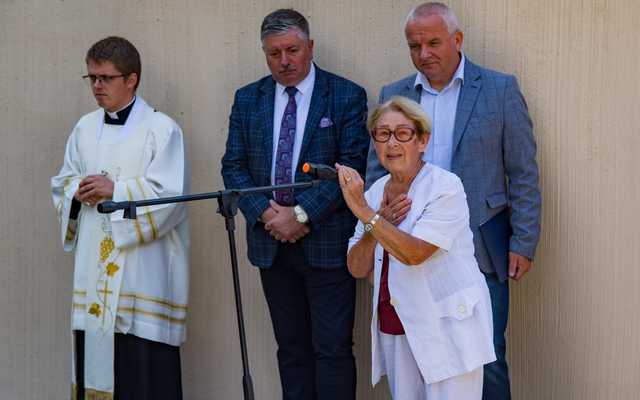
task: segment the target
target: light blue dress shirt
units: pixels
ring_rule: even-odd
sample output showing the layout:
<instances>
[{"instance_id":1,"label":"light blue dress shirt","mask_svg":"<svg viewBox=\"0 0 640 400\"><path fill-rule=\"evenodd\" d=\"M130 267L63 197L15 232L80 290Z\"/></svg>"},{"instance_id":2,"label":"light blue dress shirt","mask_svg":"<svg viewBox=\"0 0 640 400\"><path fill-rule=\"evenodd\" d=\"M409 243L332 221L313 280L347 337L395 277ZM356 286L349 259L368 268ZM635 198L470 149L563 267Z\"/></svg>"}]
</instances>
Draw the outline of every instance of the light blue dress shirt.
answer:
<instances>
[{"instance_id":1,"label":"light blue dress shirt","mask_svg":"<svg viewBox=\"0 0 640 400\"><path fill-rule=\"evenodd\" d=\"M451 172L453 133L456 116L457 103L461 86L464 80L464 72L465 56L461 52L461 59L457 69L451 81L440 91L433 89L428 80L421 72L417 74L414 86L422 86L420 103L422 108L432 121L432 130L431 137L426 150L423 156L423 160Z\"/></svg>"}]
</instances>

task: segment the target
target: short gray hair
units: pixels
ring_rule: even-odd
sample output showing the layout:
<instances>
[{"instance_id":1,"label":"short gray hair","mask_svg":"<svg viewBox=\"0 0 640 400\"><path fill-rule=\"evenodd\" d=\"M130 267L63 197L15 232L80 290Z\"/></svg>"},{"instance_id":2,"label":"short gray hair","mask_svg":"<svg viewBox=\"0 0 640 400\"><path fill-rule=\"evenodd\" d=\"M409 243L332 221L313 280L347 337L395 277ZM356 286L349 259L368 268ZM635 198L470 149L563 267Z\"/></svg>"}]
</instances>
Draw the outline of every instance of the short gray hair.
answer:
<instances>
[{"instance_id":1,"label":"short gray hair","mask_svg":"<svg viewBox=\"0 0 640 400\"><path fill-rule=\"evenodd\" d=\"M437 2L428 2L417 6L412 10L407 17L406 24L420 17L426 17L432 15L438 15L442 17L447 26L449 34L452 34L460 30L457 18L453 10L443 3Z\"/></svg>"},{"instance_id":2,"label":"short gray hair","mask_svg":"<svg viewBox=\"0 0 640 400\"><path fill-rule=\"evenodd\" d=\"M298 30L304 39L308 39L310 36L309 26L308 22L304 16L298 12L292 9L279 9L267 15L263 20L261 27L261 40L263 41L267 36L275 34L277 35L287 33L289 30L294 29Z\"/></svg>"}]
</instances>

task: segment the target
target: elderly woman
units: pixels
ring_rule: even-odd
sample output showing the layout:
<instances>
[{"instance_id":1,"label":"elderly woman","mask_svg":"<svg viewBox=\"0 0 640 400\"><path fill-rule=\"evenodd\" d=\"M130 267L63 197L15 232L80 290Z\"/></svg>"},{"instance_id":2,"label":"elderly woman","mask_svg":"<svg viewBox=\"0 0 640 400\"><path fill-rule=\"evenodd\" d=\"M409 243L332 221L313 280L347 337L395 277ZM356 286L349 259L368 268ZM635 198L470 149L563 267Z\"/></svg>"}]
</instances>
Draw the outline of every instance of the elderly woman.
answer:
<instances>
[{"instance_id":1,"label":"elderly woman","mask_svg":"<svg viewBox=\"0 0 640 400\"><path fill-rule=\"evenodd\" d=\"M417 103L401 97L393 97L370 114L368 125L379 161L390 173L375 182L367 192L363 193L363 181L356 170L337 164L339 182L346 202L359 221L349 245L348 258L349 271L356 279L373 275L374 291L372 326L372 384L376 383L386 373L393 398L399 400L480 399L482 395L483 365L495 360L492 339L492 321L489 292L475 260L466 199L462 184L456 175L425 162L422 157L430 137L430 122Z\"/></svg>"}]
</instances>

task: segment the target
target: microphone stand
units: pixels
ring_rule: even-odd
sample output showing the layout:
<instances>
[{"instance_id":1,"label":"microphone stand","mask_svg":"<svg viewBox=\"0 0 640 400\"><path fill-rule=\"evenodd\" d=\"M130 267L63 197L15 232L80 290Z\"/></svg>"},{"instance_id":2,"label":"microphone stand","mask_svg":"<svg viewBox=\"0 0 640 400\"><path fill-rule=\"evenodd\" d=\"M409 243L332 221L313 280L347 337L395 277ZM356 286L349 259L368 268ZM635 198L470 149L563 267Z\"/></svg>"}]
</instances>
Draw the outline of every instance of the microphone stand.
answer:
<instances>
[{"instance_id":1,"label":"microphone stand","mask_svg":"<svg viewBox=\"0 0 640 400\"><path fill-rule=\"evenodd\" d=\"M247 347L242 306L235 238L235 223L234 218L237 213L238 203L242 196L287 189L309 188L319 185L319 179L307 182L242 189L230 189L221 191L137 201L123 201L119 202L109 201L100 203L97 208L100 213L111 213L120 209L124 210L124 218L131 219L137 219L136 207L174 203L186 202L216 198L218 202L217 212L225 218L225 225L228 235L235 299L236 310L243 368L243 391L245 400L254 400L253 382L250 373L247 351Z\"/></svg>"}]
</instances>

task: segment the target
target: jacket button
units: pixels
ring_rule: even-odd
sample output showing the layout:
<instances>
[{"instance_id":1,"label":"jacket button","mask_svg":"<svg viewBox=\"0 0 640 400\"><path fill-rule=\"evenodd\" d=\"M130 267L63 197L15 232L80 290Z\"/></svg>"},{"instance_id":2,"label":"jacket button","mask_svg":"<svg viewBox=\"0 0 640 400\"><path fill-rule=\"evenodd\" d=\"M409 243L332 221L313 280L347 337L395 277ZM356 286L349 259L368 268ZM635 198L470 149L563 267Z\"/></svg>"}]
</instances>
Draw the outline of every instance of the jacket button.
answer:
<instances>
[{"instance_id":1,"label":"jacket button","mask_svg":"<svg viewBox=\"0 0 640 400\"><path fill-rule=\"evenodd\" d=\"M396 306L397 302L395 298L392 297L390 300L390 304L393 306Z\"/></svg>"}]
</instances>

